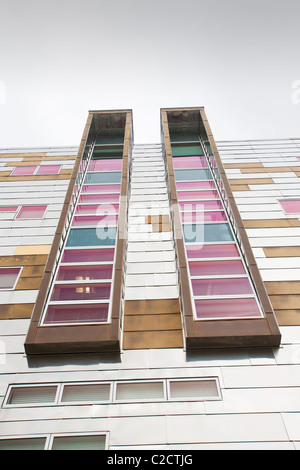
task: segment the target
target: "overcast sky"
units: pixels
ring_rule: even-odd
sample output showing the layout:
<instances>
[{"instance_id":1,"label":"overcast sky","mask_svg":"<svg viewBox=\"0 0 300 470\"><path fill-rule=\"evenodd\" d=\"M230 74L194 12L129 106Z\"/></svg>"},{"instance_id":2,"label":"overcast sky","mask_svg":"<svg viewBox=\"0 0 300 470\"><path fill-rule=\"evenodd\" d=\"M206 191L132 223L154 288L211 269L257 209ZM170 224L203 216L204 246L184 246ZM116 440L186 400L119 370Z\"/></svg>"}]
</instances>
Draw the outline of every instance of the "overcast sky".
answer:
<instances>
[{"instance_id":1,"label":"overcast sky","mask_svg":"<svg viewBox=\"0 0 300 470\"><path fill-rule=\"evenodd\" d=\"M216 140L300 137L300 0L0 0L0 147L79 145L89 109L133 109L135 143L160 142L160 107L204 106Z\"/></svg>"}]
</instances>

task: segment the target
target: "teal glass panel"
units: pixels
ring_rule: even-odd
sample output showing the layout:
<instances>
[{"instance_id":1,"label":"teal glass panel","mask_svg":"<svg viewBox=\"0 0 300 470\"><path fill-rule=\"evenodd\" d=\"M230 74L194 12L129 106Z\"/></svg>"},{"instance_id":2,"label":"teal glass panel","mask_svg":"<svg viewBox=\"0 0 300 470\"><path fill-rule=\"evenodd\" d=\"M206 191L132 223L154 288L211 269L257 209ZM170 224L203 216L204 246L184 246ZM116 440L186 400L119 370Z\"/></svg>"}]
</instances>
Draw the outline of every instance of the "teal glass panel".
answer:
<instances>
[{"instance_id":1,"label":"teal glass panel","mask_svg":"<svg viewBox=\"0 0 300 470\"><path fill-rule=\"evenodd\" d=\"M120 183L122 174L123 173L116 171L112 172L99 172L87 173L87 174L84 181L85 184L95 184L100 183L98 184L104 183L108 184L111 183Z\"/></svg>"},{"instance_id":2,"label":"teal glass panel","mask_svg":"<svg viewBox=\"0 0 300 470\"><path fill-rule=\"evenodd\" d=\"M88 246L104 246L115 245L117 229L116 227L101 227L97 228L89 228L71 229L68 238L66 246L68 247L72 247L79 246L77 247Z\"/></svg>"},{"instance_id":3,"label":"teal glass panel","mask_svg":"<svg viewBox=\"0 0 300 470\"><path fill-rule=\"evenodd\" d=\"M120 159L123 155L123 146L95 146L92 157L92 159L102 157L120 157Z\"/></svg>"},{"instance_id":4,"label":"teal glass panel","mask_svg":"<svg viewBox=\"0 0 300 470\"><path fill-rule=\"evenodd\" d=\"M191 243L195 242L199 243L229 241L233 241L234 239L229 224L225 223L220 223L216 224L202 224L198 225L194 224L183 224L183 232L184 238L186 243Z\"/></svg>"},{"instance_id":5,"label":"teal glass panel","mask_svg":"<svg viewBox=\"0 0 300 470\"><path fill-rule=\"evenodd\" d=\"M180 156L185 156L200 155L204 155L202 148L200 145L176 145L171 145L172 151L172 155L173 157Z\"/></svg>"},{"instance_id":6,"label":"teal glass panel","mask_svg":"<svg viewBox=\"0 0 300 470\"><path fill-rule=\"evenodd\" d=\"M105 436L72 436L68 437L62 436L64 437L55 437L53 443L52 450L105 450Z\"/></svg>"},{"instance_id":7,"label":"teal glass panel","mask_svg":"<svg viewBox=\"0 0 300 470\"><path fill-rule=\"evenodd\" d=\"M20 438L18 439L6 439L0 440L0 450L44 450L46 438Z\"/></svg>"},{"instance_id":8,"label":"teal glass panel","mask_svg":"<svg viewBox=\"0 0 300 470\"><path fill-rule=\"evenodd\" d=\"M212 175L209 169L181 169L177 170L174 170L175 180L178 181L198 181L209 180L213 180L213 179Z\"/></svg>"},{"instance_id":9,"label":"teal glass panel","mask_svg":"<svg viewBox=\"0 0 300 470\"><path fill-rule=\"evenodd\" d=\"M193 133L175 134L171 134L170 137L171 143L180 142L199 142L199 137L197 133L195 132Z\"/></svg>"}]
</instances>

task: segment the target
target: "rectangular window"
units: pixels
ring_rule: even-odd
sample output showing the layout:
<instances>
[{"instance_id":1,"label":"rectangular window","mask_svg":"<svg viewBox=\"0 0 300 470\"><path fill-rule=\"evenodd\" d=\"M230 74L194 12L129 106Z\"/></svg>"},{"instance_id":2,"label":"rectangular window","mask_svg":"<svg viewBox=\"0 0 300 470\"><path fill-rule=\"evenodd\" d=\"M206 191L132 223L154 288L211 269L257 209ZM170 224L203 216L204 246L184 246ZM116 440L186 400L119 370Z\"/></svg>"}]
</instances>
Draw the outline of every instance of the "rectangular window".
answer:
<instances>
[{"instance_id":1,"label":"rectangular window","mask_svg":"<svg viewBox=\"0 0 300 470\"><path fill-rule=\"evenodd\" d=\"M189 266L190 272L192 276L204 276L217 275L221 276L226 275L247 274L244 267L242 261L238 260L221 260L219 261L190 261Z\"/></svg>"},{"instance_id":2,"label":"rectangular window","mask_svg":"<svg viewBox=\"0 0 300 470\"><path fill-rule=\"evenodd\" d=\"M186 250L188 258L192 259L199 258L226 258L239 257L239 253L236 245L232 244L228 244L220 245L215 244L213 245L187 245Z\"/></svg>"},{"instance_id":3,"label":"rectangular window","mask_svg":"<svg viewBox=\"0 0 300 470\"><path fill-rule=\"evenodd\" d=\"M217 191L210 190L212 191L179 191L177 192L178 198L179 201L186 200L190 200L192 201L210 199L216 199L220 196L219 195Z\"/></svg>"},{"instance_id":4,"label":"rectangular window","mask_svg":"<svg viewBox=\"0 0 300 470\"><path fill-rule=\"evenodd\" d=\"M6 290L10 290L15 288L17 282L20 274L21 272L21 268L19 267L14 267L2 268L1 266L0 271L0 289Z\"/></svg>"},{"instance_id":5,"label":"rectangular window","mask_svg":"<svg viewBox=\"0 0 300 470\"><path fill-rule=\"evenodd\" d=\"M111 279L112 277L113 266L112 265L88 266L60 266L56 280L59 281L67 281L71 280L80 281L85 281L101 279Z\"/></svg>"},{"instance_id":6,"label":"rectangular window","mask_svg":"<svg viewBox=\"0 0 300 470\"><path fill-rule=\"evenodd\" d=\"M34 175L36 171L37 167L38 166L18 166L12 171L11 176L21 176Z\"/></svg>"},{"instance_id":7,"label":"rectangular window","mask_svg":"<svg viewBox=\"0 0 300 470\"><path fill-rule=\"evenodd\" d=\"M196 168L208 168L208 163L205 157L206 156L191 156L187 157L175 157L173 161L174 169L178 169L183 168L181 169Z\"/></svg>"},{"instance_id":8,"label":"rectangular window","mask_svg":"<svg viewBox=\"0 0 300 470\"><path fill-rule=\"evenodd\" d=\"M83 284L77 283L75 284L68 285L62 284L56 284L54 287L51 298L51 302L76 301L91 301L98 300L109 299L110 297L111 284L104 284L106 283L98 284L93 284L85 283Z\"/></svg>"},{"instance_id":9,"label":"rectangular window","mask_svg":"<svg viewBox=\"0 0 300 470\"><path fill-rule=\"evenodd\" d=\"M122 171L123 161L122 159L102 159L100 160L91 160L88 169L89 172L110 171Z\"/></svg>"},{"instance_id":10,"label":"rectangular window","mask_svg":"<svg viewBox=\"0 0 300 470\"><path fill-rule=\"evenodd\" d=\"M80 196L79 200L79 204L88 203L98 203L105 204L113 202L118 203L120 198L120 194L119 193L113 194L109 193L111 194L85 194Z\"/></svg>"},{"instance_id":11,"label":"rectangular window","mask_svg":"<svg viewBox=\"0 0 300 470\"><path fill-rule=\"evenodd\" d=\"M64 385L62 397L60 402L87 402L94 403L106 401L106 402L110 400L111 394L111 383L103 383L101 384L76 384Z\"/></svg>"},{"instance_id":12,"label":"rectangular window","mask_svg":"<svg viewBox=\"0 0 300 470\"><path fill-rule=\"evenodd\" d=\"M201 380L194 379L196 380L169 380L169 391L170 399L174 400L183 399L208 400L221 398L218 383L216 379L199 379Z\"/></svg>"},{"instance_id":13,"label":"rectangular window","mask_svg":"<svg viewBox=\"0 0 300 470\"><path fill-rule=\"evenodd\" d=\"M1 206L0 208L0 212L15 212L17 211L19 206Z\"/></svg>"},{"instance_id":14,"label":"rectangular window","mask_svg":"<svg viewBox=\"0 0 300 470\"><path fill-rule=\"evenodd\" d=\"M188 223L186 224L190 223L195 224L205 222L216 222L227 221L227 219L226 215L224 211L213 211L211 212L182 212L181 215L181 219L183 224Z\"/></svg>"},{"instance_id":15,"label":"rectangular window","mask_svg":"<svg viewBox=\"0 0 300 470\"><path fill-rule=\"evenodd\" d=\"M105 227L110 226L116 226L118 222L118 216L116 215L106 215L98 216L88 215L86 216L75 216L73 219L72 226L75 227L93 227L97 226L97 227L101 226Z\"/></svg>"},{"instance_id":16,"label":"rectangular window","mask_svg":"<svg viewBox=\"0 0 300 470\"><path fill-rule=\"evenodd\" d=\"M176 182L176 187L178 191L183 190L205 190L216 189L216 185L214 181L192 181L182 182L178 181L180 182Z\"/></svg>"},{"instance_id":17,"label":"rectangular window","mask_svg":"<svg viewBox=\"0 0 300 470\"><path fill-rule=\"evenodd\" d=\"M201 201L180 201L178 202L179 208L181 211L189 211L200 212L214 210L223 210L223 206L221 201L219 200L205 200Z\"/></svg>"},{"instance_id":18,"label":"rectangular window","mask_svg":"<svg viewBox=\"0 0 300 470\"><path fill-rule=\"evenodd\" d=\"M183 230L184 238L186 242L210 242L233 241L234 239L229 225L225 223L219 223L217 224L206 224L202 225L188 224L183 224Z\"/></svg>"},{"instance_id":19,"label":"rectangular window","mask_svg":"<svg viewBox=\"0 0 300 470\"><path fill-rule=\"evenodd\" d=\"M115 245L116 235L117 230L116 227L111 227L107 228L87 228L71 229L69 235L67 243L67 247L84 246L104 246Z\"/></svg>"},{"instance_id":20,"label":"rectangular window","mask_svg":"<svg viewBox=\"0 0 300 470\"><path fill-rule=\"evenodd\" d=\"M61 168L61 166L59 165L41 165L38 169L36 173L38 175L55 175L59 173Z\"/></svg>"},{"instance_id":21,"label":"rectangular window","mask_svg":"<svg viewBox=\"0 0 300 470\"><path fill-rule=\"evenodd\" d=\"M17 386L11 388L6 404L8 405L39 404L52 403L55 401L57 390L57 386L35 386L31 387Z\"/></svg>"},{"instance_id":22,"label":"rectangular window","mask_svg":"<svg viewBox=\"0 0 300 470\"><path fill-rule=\"evenodd\" d=\"M122 173L120 172L114 171L116 172L102 172L96 173L98 172L92 173L87 173L84 182L89 185L90 184L96 184L105 183L103 184L121 183L121 179Z\"/></svg>"},{"instance_id":23,"label":"rectangular window","mask_svg":"<svg viewBox=\"0 0 300 470\"><path fill-rule=\"evenodd\" d=\"M163 381L155 382L148 381L146 382L123 382L117 383L116 400L121 401L127 401L136 400L140 401L145 400L153 400L164 399L165 397L164 385Z\"/></svg>"},{"instance_id":24,"label":"rectangular window","mask_svg":"<svg viewBox=\"0 0 300 470\"><path fill-rule=\"evenodd\" d=\"M261 313L259 309L257 304L256 299L252 298L232 298L230 299L221 299L195 300L196 314L197 319L211 319L230 318L261 317Z\"/></svg>"},{"instance_id":25,"label":"rectangular window","mask_svg":"<svg viewBox=\"0 0 300 470\"><path fill-rule=\"evenodd\" d=\"M281 205L286 214L299 214L300 212L300 199L287 199L283 200L279 200L279 202Z\"/></svg>"},{"instance_id":26,"label":"rectangular window","mask_svg":"<svg viewBox=\"0 0 300 470\"><path fill-rule=\"evenodd\" d=\"M18 219L39 219L43 218L44 215L47 208L46 204L45 206L22 206L18 213L16 217Z\"/></svg>"},{"instance_id":27,"label":"rectangular window","mask_svg":"<svg viewBox=\"0 0 300 470\"><path fill-rule=\"evenodd\" d=\"M115 252L114 248L105 248L103 249L81 249L77 250L73 249L66 249L63 254L62 263L89 263L93 262L95 263L102 262L106 262L113 261Z\"/></svg>"},{"instance_id":28,"label":"rectangular window","mask_svg":"<svg viewBox=\"0 0 300 470\"><path fill-rule=\"evenodd\" d=\"M195 296L217 296L240 295L248 295L253 293L250 283L247 278L232 278L230 279L192 279L192 286L193 292Z\"/></svg>"},{"instance_id":29,"label":"rectangular window","mask_svg":"<svg viewBox=\"0 0 300 470\"><path fill-rule=\"evenodd\" d=\"M103 323L108 321L108 316L109 304L100 303L102 304L71 305L73 304L61 305L49 305L47 309L46 315L43 323L48 325L56 323L69 323L73 324L86 323Z\"/></svg>"},{"instance_id":30,"label":"rectangular window","mask_svg":"<svg viewBox=\"0 0 300 470\"><path fill-rule=\"evenodd\" d=\"M173 157L182 156L190 156L194 155L196 156L200 155L204 155L201 145L172 145L172 155Z\"/></svg>"},{"instance_id":31,"label":"rectangular window","mask_svg":"<svg viewBox=\"0 0 300 470\"><path fill-rule=\"evenodd\" d=\"M51 449L54 450L105 450L106 446L106 435L82 435L80 436L64 436L54 437L53 442Z\"/></svg>"},{"instance_id":32,"label":"rectangular window","mask_svg":"<svg viewBox=\"0 0 300 470\"><path fill-rule=\"evenodd\" d=\"M211 174L210 170L206 169L176 169L174 170L175 180L178 181L193 181L197 180L198 181L213 180L212 174Z\"/></svg>"},{"instance_id":33,"label":"rectangular window","mask_svg":"<svg viewBox=\"0 0 300 470\"><path fill-rule=\"evenodd\" d=\"M0 439L0 450L8 450L12 451L17 450L45 450L46 438L42 437L43 438L26 438L4 439Z\"/></svg>"},{"instance_id":34,"label":"rectangular window","mask_svg":"<svg viewBox=\"0 0 300 470\"><path fill-rule=\"evenodd\" d=\"M98 193L120 193L121 188L121 184L101 184L101 185L94 184L92 185L85 185L82 187L81 194Z\"/></svg>"}]
</instances>

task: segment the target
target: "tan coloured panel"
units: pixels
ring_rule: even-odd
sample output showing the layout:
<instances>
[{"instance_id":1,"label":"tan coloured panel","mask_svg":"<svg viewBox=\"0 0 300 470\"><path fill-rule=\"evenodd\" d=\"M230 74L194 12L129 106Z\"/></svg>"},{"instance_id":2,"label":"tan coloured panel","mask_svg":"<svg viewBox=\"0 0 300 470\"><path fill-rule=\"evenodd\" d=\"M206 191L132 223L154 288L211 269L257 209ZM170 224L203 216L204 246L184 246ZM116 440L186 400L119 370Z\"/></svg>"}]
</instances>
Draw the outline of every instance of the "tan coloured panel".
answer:
<instances>
[{"instance_id":1,"label":"tan coloured panel","mask_svg":"<svg viewBox=\"0 0 300 470\"><path fill-rule=\"evenodd\" d=\"M263 250L266 257L272 257L270 258L277 257L299 257L300 255L300 246L290 246L286 247L263 247Z\"/></svg>"},{"instance_id":2,"label":"tan coloured panel","mask_svg":"<svg viewBox=\"0 0 300 470\"><path fill-rule=\"evenodd\" d=\"M0 319L20 319L31 318L31 316L34 306L34 304L10 304L8 305L1 305L0 312Z\"/></svg>"},{"instance_id":3,"label":"tan coloured panel","mask_svg":"<svg viewBox=\"0 0 300 470\"><path fill-rule=\"evenodd\" d=\"M269 281L264 283L266 287L267 291L269 295L288 294L300 294L300 281ZM299 307L300 309L300 305L299 303Z\"/></svg>"},{"instance_id":4,"label":"tan coloured panel","mask_svg":"<svg viewBox=\"0 0 300 470\"><path fill-rule=\"evenodd\" d=\"M245 185L264 184L274 184L274 182L272 178L259 178L239 179L230 179L230 177L228 177L229 183L235 185L235 186L240 185Z\"/></svg>"},{"instance_id":5,"label":"tan coloured panel","mask_svg":"<svg viewBox=\"0 0 300 470\"><path fill-rule=\"evenodd\" d=\"M251 168L255 168L255 169L259 168L263 168L263 164L259 162L255 163L250 162L248 163L243 163L235 162L237 163L223 164L223 165L225 169L238 169Z\"/></svg>"},{"instance_id":6,"label":"tan coloured panel","mask_svg":"<svg viewBox=\"0 0 300 470\"><path fill-rule=\"evenodd\" d=\"M278 310L283 309L283 310L290 309L297 309L300 305L300 295L297 295L288 294L284 295L270 295L270 299L274 310Z\"/></svg>"},{"instance_id":7,"label":"tan coloured panel","mask_svg":"<svg viewBox=\"0 0 300 470\"><path fill-rule=\"evenodd\" d=\"M18 255L40 255L49 254L51 247L51 245L19 245L16 250L14 254L15 256Z\"/></svg>"},{"instance_id":8,"label":"tan coloured panel","mask_svg":"<svg viewBox=\"0 0 300 470\"><path fill-rule=\"evenodd\" d=\"M243 168L241 169L241 173L245 174L252 173L279 173L295 171L290 167L271 167L257 168L253 167L251 168Z\"/></svg>"},{"instance_id":9,"label":"tan coloured panel","mask_svg":"<svg viewBox=\"0 0 300 470\"><path fill-rule=\"evenodd\" d=\"M40 277L20 277L17 284L15 288L15 290L39 290L42 280L42 276Z\"/></svg>"},{"instance_id":10,"label":"tan coloured panel","mask_svg":"<svg viewBox=\"0 0 300 470\"><path fill-rule=\"evenodd\" d=\"M243 221L245 228L263 228L282 227L296 227L300 226L300 220L298 219L259 219L255 220L245 220Z\"/></svg>"},{"instance_id":11,"label":"tan coloured panel","mask_svg":"<svg viewBox=\"0 0 300 470\"><path fill-rule=\"evenodd\" d=\"M166 315L160 314L162 315L131 315L125 317L124 326L124 331L138 331L161 330L181 330L182 327L180 314L172 314Z\"/></svg>"},{"instance_id":12,"label":"tan coloured panel","mask_svg":"<svg viewBox=\"0 0 300 470\"><path fill-rule=\"evenodd\" d=\"M232 180L230 184L232 192L233 191L250 191L250 187L247 185L235 185Z\"/></svg>"},{"instance_id":13,"label":"tan coloured panel","mask_svg":"<svg viewBox=\"0 0 300 470\"><path fill-rule=\"evenodd\" d=\"M129 300L125 301L125 305L124 310L125 315L136 315L143 314L141 315L150 314L161 314L180 313L179 299L156 299L154 300Z\"/></svg>"},{"instance_id":14,"label":"tan coloured panel","mask_svg":"<svg viewBox=\"0 0 300 470\"><path fill-rule=\"evenodd\" d=\"M280 326L293 326L300 325L300 309L291 309L287 310L275 310L275 314L278 322Z\"/></svg>"},{"instance_id":15,"label":"tan coloured panel","mask_svg":"<svg viewBox=\"0 0 300 470\"><path fill-rule=\"evenodd\" d=\"M183 348L183 337L182 330L174 330L172 331L164 331L128 332L124 333L123 342L123 349L127 350L130 349L156 349L179 348Z\"/></svg>"},{"instance_id":16,"label":"tan coloured panel","mask_svg":"<svg viewBox=\"0 0 300 470\"><path fill-rule=\"evenodd\" d=\"M38 266L44 266L47 260L47 255L15 255L11 256L4 256L0 257L0 266L2 267L19 266L28 266L30 270L31 268L32 270L34 266L40 267ZM24 273L23 272L25 268L23 268L22 274Z\"/></svg>"}]
</instances>

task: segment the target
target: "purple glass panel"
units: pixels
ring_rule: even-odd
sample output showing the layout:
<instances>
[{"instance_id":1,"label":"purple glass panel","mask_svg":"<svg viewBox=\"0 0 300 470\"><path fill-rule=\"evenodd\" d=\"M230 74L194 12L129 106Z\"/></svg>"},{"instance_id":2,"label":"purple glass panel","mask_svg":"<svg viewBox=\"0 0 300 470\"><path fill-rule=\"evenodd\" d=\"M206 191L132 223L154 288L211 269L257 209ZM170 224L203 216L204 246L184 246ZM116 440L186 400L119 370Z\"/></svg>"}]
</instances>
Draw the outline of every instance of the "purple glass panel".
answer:
<instances>
[{"instance_id":1,"label":"purple glass panel","mask_svg":"<svg viewBox=\"0 0 300 470\"><path fill-rule=\"evenodd\" d=\"M79 203L98 203L96 202L103 203L118 202L120 197L119 193L115 194L89 194L81 195L79 199Z\"/></svg>"},{"instance_id":2,"label":"purple glass panel","mask_svg":"<svg viewBox=\"0 0 300 470\"><path fill-rule=\"evenodd\" d=\"M40 166L36 174L39 175L45 175L58 174L60 170L61 166L59 165L43 165L41 166Z\"/></svg>"},{"instance_id":3,"label":"purple glass panel","mask_svg":"<svg viewBox=\"0 0 300 470\"><path fill-rule=\"evenodd\" d=\"M195 301L196 315L198 319L205 318L213 319L218 318L232 318L255 317L260 317L261 315L257 304L255 299L251 298L247 299L225 299L197 300Z\"/></svg>"},{"instance_id":4,"label":"purple glass panel","mask_svg":"<svg viewBox=\"0 0 300 470\"><path fill-rule=\"evenodd\" d=\"M216 211L214 212L182 212L181 215L182 223L192 223L211 222L222 221L226 221L227 219L225 212L221 211Z\"/></svg>"},{"instance_id":5,"label":"purple glass panel","mask_svg":"<svg viewBox=\"0 0 300 470\"><path fill-rule=\"evenodd\" d=\"M100 266L66 266L60 267L58 273L57 277L57 281L63 281L74 280L78 281L83 280L112 279L112 275L113 265L102 265Z\"/></svg>"},{"instance_id":6,"label":"purple glass panel","mask_svg":"<svg viewBox=\"0 0 300 470\"><path fill-rule=\"evenodd\" d=\"M58 323L77 323L100 322L106 322L108 318L108 312L109 304L100 304L98 305L77 305L55 306L49 306L47 310L46 316L44 322L45 324Z\"/></svg>"},{"instance_id":7,"label":"purple glass panel","mask_svg":"<svg viewBox=\"0 0 300 470\"><path fill-rule=\"evenodd\" d=\"M192 284L193 292L195 296L201 296L226 295L253 294L253 292L249 280L246 278L236 278L234 279L193 279Z\"/></svg>"},{"instance_id":8,"label":"purple glass panel","mask_svg":"<svg viewBox=\"0 0 300 470\"><path fill-rule=\"evenodd\" d=\"M210 200L206 201L179 201L178 204L181 211L201 211L219 209L223 210L223 208L222 204L220 200Z\"/></svg>"},{"instance_id":9,"label":"purple glass panel","mask_svg":"<svg viewBox=\"0 0 300 470\"><path fill-rule=\"evenodd\" d=\"M106 226L117 225L118 220L118 216L116 215L105 215L101 216L75 216L72 223L72 226L76 227L89 226L98 226L99 223L102 226Z\"/></svg>"},{"instance_id":10,"label":"purple glass panel","mask_svg":"<svg viewBox=\"0 0 300 470\"><path fill-rule=\"evenodd\" d=\"M78 250L70 249L65 250L62 257L62 263L78 263L101 262L114 261L114 252L115 252L114 248L106 248L104 249L82 249Z\"/></svg>"},{"instance_id":11,"label":"purple glass panel","mask_svg":"<svg viewBox=\"0 0 300 470\"><path fill-rule=\"evenodd\" d=\"M51 301L79 301L96 300L109 299L110 295L111 283L106 284L80 284L60 285L56 284L54 287L51 298Z\"/></svg>"},{"instance_id":12,"label":"purple glass panel","mask_svg":"<svg viewBox=\"0 0 300 470\"><path fill-rule=\"evenodd\" d=\"M234 244L229 244L227 245L186 245L186 251L188 259L199 258L205 258L234 257L238 257L239 255L237 248Z\"/></svg>"},{"instance_id":13,"label":"purple glass panel","mask_svg":"<svg viewBox=\"0 0 300 470\"><path fill-rule=\"evenodd\" d=\"M46 210L47 206L22 206L20 210L17 215L17 219L22 218L20 219L27 218L43 218L44 214Z\"/></svg>"},{"instance_id":14,"label":"purple glass panel","mask_svg":"<svg viewBox=\"0 0 300 470\"><path fill-rule=\"evenodd\" d=\"M177 190L188 190L207 189L215 189L216 187L215 183L212 181L192 181L188 182L176 182L176 186Z\"/></svg>"},{"instance_id":15,"label":"purple glass panel","mask_svg":"<svg viewBox=\"0 0 300 470\"><path fill-rule=\"evenodd\" d=\"M300 199L295 199L293 200L281 200L279 201L286 214L300 213Z\"/></svg>"},{"instance_id":16,"label":"purple glass panel","mask_svg":"<svg viewBox=\"0 0 300 470\"><path fill-rule=\"evenodd\" d=\"M0 212L16 212L18 208L18 206L1 206L0 208Z\"/></svg>"},{"instance_id":17,"label":"purple glass panel","mask_svg":"<svg viewBox=\"0 0 300 470\"><path fill-rule=\"evenodd\" d=\"M119 184L105 184L101 185L84 185L81 192L82 194L91 193L105 193L109 192L114 193L119 193L121 189L121 185Z\"/></svg>"},{"instance_id":18,"label":"purple glass panel","mask_svg":"<svg viewBox=\"0 0 300 470\"><path fill-rule=\"evenodd\" d=\"M192 168L207 168L208 166L207 159L203 156L186 156L184 157L179 157L173 158L173 161L174 169L182 169L187 168L185 169Z\"/></svg>"},{"instance_id":19,"label":"purple glass panel","mask_svg":"<svg viewBox=\"0 0 300 470\"><path fill-rule=\"evenodd\" d=\"M12 171L11 175L16 176L21 176L32 175L35 173L37 166L19 166L21 167L17 167Z\"/></svg>"},{"instance_id":20,"label":"purple glass panel","mask_svg":"<svg viewBox=\"0 0 300 470\"><path fill-rule=\"evenodd\" d=\"M197 200L214 199L219 198L219 195L217 191L210 190L212 191L177 191L178 200L180 201L185 200Z\"/></svg>"},{"instance_id":21,"label":"purple glass panel","mask_svg":"<svg viewBox=\"0 0 300 470\"><path fill-rule=\"evenodd\" d=\"M0 268L0 289L12 289L14 286L20 272L21 268L16 268L11 267L7 268Z\"/></svg>"},{"instance_id":22,"label":"purple glass panel","mask_svg":"<svg viewBox=\"0 0 300 470\"><path fill-rule=\"evenodd\" d=\"M199 276L220 275L245 274L245 270L243 265L240 260L227 260L221 261L189 261L189 267L191 276Z\"/></svg>"},{"instance_id":23,"label":"purple glass panel","mask_svg":"<svg viewBox=\"0 0 300 470\"><path fill-rule=\"evenodd\" d=\"M91 160L90 165L89 163L88 171L112 171L116 170L118 171L122 170L123 160L121 159L102 159L100 160Z\"/></svg>"},{"instance_id":24,"label":"purple glass panel","mask_svg":"<svg viewBox=\"0 0 300 470\"><path fill-rule=\"evenodd\" d=\"M89 205L78 205L76 209L76 214L79 215L98 215L98 216L110 214L116 215L118 214L119 206L118 204L93 204Z\"/></svg>"}]
</instances>

